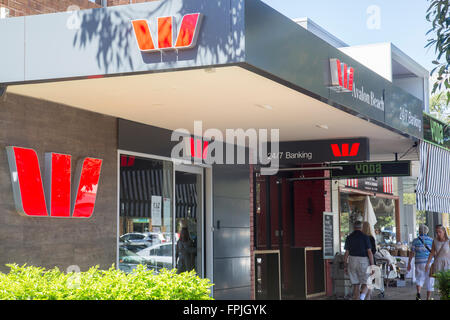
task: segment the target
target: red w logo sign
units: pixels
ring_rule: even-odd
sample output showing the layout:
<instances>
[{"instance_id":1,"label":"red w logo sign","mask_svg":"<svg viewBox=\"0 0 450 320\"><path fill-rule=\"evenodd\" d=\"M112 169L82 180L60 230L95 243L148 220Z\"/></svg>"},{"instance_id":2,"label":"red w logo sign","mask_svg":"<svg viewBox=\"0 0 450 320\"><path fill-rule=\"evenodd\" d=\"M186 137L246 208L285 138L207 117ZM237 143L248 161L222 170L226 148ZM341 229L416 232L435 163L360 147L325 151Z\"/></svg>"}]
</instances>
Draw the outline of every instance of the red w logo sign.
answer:
<instances>
[{"instance_id":1,"label":"red w logo sign","mask_svg":"<svg viewBox=\"0 0 450 320\"><path fill-rule=\"evenodd\" d=\"M178 37L175 33L175 29L173 21L173 17L161 17L157 18L157 41L156 44L148 23L146 20L133 20L132 23L138 46L141 51L150 52L173 49L186 49L193 48L196 44L202 16L200 13L186 14L182 19L180 27L178 31Z\"/></svg>"},{"instance_id":2,"label":"red w logo sign","mask_svg":"<svg viewBox=\"0 0 450 320\"><path fill-rule=\"evenodd\" d=\"M337 92L350 92L353 90L354 78L354 69L347 66L348 65L343 63L338 59L330 59L331 81L330 88Z\"/></svg>"},{"instance_id":3,"label":"red w logo sign","mask_svg":"<svg viewBox=\"0 0 450 320\"><path fill-rule=\"evenodd\" d=\"M26 216L44 216L59 217L88 218L92 216L95 204L102 163L102 159L86 158L81 162L76 171L76 177L72 195L74 200L71 204L71 156L57 153L45 153L46 164L45 173L45 183L43 185L37 153L32 149L13 147L6 147L13 186L13 192L16 208L19 214Z\"/></svg>"},{"instance_id":4,"label":"red w logo sign","mask_svg":"<svg viewBox=\"0 0 450 320\"><path fill-rule=\"evenodd\" d=\"M203 141L203 145L201 139L195 139L191 137L190 140L190 152L191 150L190 156L196 158L202 159L206 159L207 157L208 148L209 142L207 141Z\"/></svg>"},{"instance_id":5,"label":"red w logo sign","mask_svg":"<svg viewBox=\"0 0 450 320\"><path fill-rule=\"evenodd\" d=\"M342 144L342 152L338 144L331 144L332 152L333 150L333 155L336 157L352 157L357 156L359 150L360 144L361 143L353 143L351 148L349 152L349 144Z\"/></svg>"}]
</instances>

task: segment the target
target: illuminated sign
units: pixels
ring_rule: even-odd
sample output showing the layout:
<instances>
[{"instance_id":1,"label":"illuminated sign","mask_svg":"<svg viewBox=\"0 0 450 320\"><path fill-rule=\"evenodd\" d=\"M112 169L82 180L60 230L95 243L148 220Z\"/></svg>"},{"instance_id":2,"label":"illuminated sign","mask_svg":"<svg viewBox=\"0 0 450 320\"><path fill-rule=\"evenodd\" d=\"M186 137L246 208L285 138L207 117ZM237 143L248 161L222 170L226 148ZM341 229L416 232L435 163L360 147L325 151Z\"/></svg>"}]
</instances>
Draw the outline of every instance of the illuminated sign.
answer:
<instances>
[{"instance_id":1,"label":"illuminated sign","mask_svg":"<svg viewBox=\"0 0 450 320\"><path fill-rule=\"evenodd\" d=\"M379 177L411 176L411 161L398 161L394 162L362 162L344 163L334 164L331 166L340 167L343 169L338 168L330 170L331 172L331 177L334 179L348 178Z\"/></svg>"},{"instance_id":2,"label":"illuminated sign","mask_svg":"<svg viewBox=\"0 0 450 320\"><path fill-rule=\"evenodd\" d=\"M135 36L139 49L144 52L152 52L165 50L182 49L187 49L195 47L202 18L202 14L198 13L184 15L177 33L174 24L174 18L170 16L157 18L157 37L153 36L149 23L145 20L133 20L132 24Z\"/></svg>"},{"instance_id":3,"label":"illuminated sign","mask_svg":"<svg viewBox=\"0 0 450 320\"><path fill-rule=\"evenodd\" d=\"M19 214L26 216L43 217L88 218L92 216L94 209L102 163L102 159L85 158L79 164L76 171L76 178L72 189L71 182L71 155L52 153L45 153L45 169L44 184L41 173L36 150L11 146L6 148L10 170L16 209Z\"/></svg>"},{"instance_id":4,"label":"illuminated sign","mask_svg":"<svg viewBox=\"0 0 450 320\"><path fill-rule=\"evenodd\" d=\"M341 147L337 144L331 144L332 151L334 156L338 158L341 157L354 157L358 155L358 154L360 143L353 143L349 152L349 148L350 144L345 143L341 145Z\"/></svg>"},{"instance_id":5,"label":"illuminated sign","mask_svg":"<svg viewBox=\"0 0 450 320\"><path fill-rule=\"evenodd\" d=\"M279 151L276 153L268 151L268 157L271 158L278 157L280 165L287 164L318 163L344 161L365 161L370 159L369 146L369 140L366 138L349 138L347 139L319 140L298 141L280 142L279 145Z\"/></svg>"}]
</instances>

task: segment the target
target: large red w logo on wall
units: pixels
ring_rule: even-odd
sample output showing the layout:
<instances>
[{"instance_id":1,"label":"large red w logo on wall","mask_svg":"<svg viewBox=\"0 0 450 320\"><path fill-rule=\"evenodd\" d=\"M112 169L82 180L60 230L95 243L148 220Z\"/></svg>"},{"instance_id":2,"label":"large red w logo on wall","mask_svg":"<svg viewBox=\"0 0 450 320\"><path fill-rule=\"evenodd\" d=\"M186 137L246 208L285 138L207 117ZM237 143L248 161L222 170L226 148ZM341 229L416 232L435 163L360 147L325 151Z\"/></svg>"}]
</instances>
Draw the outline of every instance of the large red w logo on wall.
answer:
<instances>
[{"instance_id":1,"label":"large red w logo on wall","mask_svg":"<svg viewBox=\"0 0 450 320\"><path fill-rule=\"evenodd\" d=\"M178 34L176 37L173 19L171 16L157 18L157 42L155 42L147 20L133 20L132 23L138 46L141 51L150 52L173 49L186 49L193 48L196 44L201 21L202 19L202 14L198 13L186 14L182 19Z\"/></svg>"},{"instance_id":2,"label":"large red w logo on wall","mask_svg":"<svg viewBox=\"0 0 450 320\"><path fill-rule=\"evenodd\" d=\"M76 171L76 178L74 182L74 188L71 188L71 155L52 153L45 153L45 183L43 183L37 154L35 150L11 146L6 148L11 175L15 205L19 214L26 216L44 216L74 218L88 218L92 216L95 204L102 163L102 159L86 158L80 162Z\"/></svg>"}]
</instances>

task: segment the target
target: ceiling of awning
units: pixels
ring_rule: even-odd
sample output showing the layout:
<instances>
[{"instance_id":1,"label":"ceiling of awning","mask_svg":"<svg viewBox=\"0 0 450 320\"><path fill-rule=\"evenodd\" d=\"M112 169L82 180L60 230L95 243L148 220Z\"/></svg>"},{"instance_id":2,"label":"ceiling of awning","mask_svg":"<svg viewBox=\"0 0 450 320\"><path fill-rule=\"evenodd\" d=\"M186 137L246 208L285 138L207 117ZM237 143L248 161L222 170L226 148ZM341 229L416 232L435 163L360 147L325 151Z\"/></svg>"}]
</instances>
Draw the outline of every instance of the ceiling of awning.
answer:
<instances>
[{"instance_id":1,"label":"ceiling of awning","mask_svg":"<svg viewBox=\"0 0 450 320\"><path fill-rule=\"evenodd\" d=\"M412 146L412 141L398 134L338 109L238 66L209 69L202 69L90 79L28 84L8 87L8 92L42 99L100 113L173 130L183 128L193 131L194 121L199 120L203 121L203 129L216 128L221 130L243 128L267 129L279 128L281 141L307 140L358 137L369 137L371 156L374 160L393 160L396 153L402 154ZM418 155L414 152L405 158L416 159Z\"/></svg>"}]
</instances>

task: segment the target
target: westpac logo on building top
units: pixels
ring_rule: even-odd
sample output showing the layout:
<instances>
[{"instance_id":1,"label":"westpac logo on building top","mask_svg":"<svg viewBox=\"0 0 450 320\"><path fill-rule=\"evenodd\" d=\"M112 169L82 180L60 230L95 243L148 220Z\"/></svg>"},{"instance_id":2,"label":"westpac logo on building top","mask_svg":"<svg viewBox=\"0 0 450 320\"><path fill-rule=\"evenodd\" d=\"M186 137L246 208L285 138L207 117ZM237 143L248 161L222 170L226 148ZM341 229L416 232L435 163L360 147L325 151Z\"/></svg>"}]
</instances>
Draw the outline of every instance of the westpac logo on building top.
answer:
<instances>
[{"instance_id":1,"label":"westpac logo on building top","mask_svg":"<svg viewBox=\"0 0 450 320\"><path fill-rule=\"evenodd\" d=\"M36 150L11 146L6 148L10 170L15 204L18 213L25 216L75 218L88 218L93 215L102 163L102 159L86 158L80 162L77 168L73 186L71 176L71 155L52 153L45 153L45 167L44 184L41 173Z\"/></svg>"},{"instance_id":2,"label":"westpac logo on building top","mask_svg":"<svg viewBox=\"0 0 450 320\"><path fill-rule=\"evenodd\" d=\"M346 64L341 62L339 59L330 59L330 66L331 74L330 83L331 81L329 88L337 92L352 92L354 83L354 69Z\"/></svg>"},{"instance_id":3,"label":"westpac logo on building top","mask_svg":"<svg viewBox=\"0 0 450 320\"><path fill-rule=\"evenodd\" d=\"M139 49L144 52L155 52L155 51L187 49L195 47L197 40L201 22L203 17L202 13L194 13L183 16L177 34L173 16L162 17L158 17L156 23L156 38L152 33L150 26L147 20L133 20L132 23L135 36Z\"/></svg>"}]
</instances>

